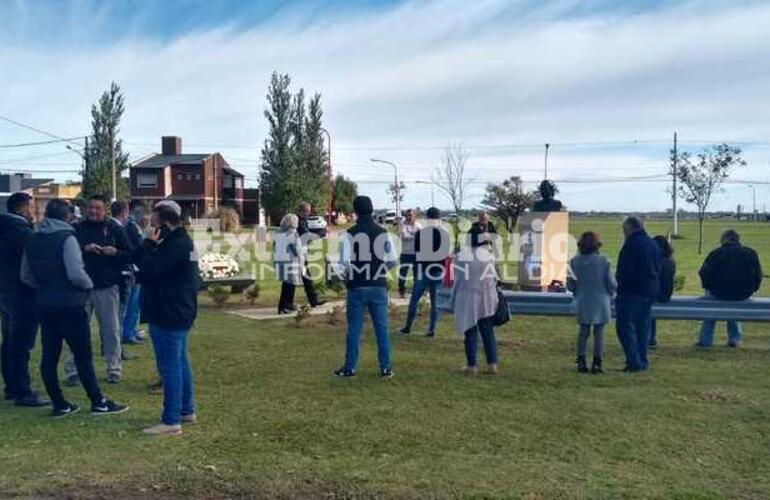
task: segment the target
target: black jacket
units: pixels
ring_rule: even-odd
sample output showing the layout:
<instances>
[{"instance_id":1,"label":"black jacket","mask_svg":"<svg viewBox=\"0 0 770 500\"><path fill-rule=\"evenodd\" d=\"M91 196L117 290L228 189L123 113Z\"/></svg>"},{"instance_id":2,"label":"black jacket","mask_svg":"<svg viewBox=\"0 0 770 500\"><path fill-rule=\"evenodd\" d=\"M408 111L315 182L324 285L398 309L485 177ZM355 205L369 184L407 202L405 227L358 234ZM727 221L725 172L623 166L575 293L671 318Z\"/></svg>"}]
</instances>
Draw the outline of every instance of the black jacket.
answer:
<instances>
[{"instance_id":1,"label":"black jacket","mask_svg":"<svg viewBox=\"0 0 770 500\"><path fill-rule=\"evenodd\" d=\"M142 320L148 323L172 330L190 330L197 316L197 295L201 284L192 240L184 228L180 227L166 234L158 244L147 239L136 255L142 282L141 305Z\"/></svg>"},{"instance_id":2,"label":"black jacket","mask_svg":"<svg viewBox=\"0 0 770 500\"><path fill-rule=\"evenodd\" d=\"M660 288L661 258L659 247L643 229L627 238L619 254L616 274L619 296L627 295L640 297L654 301L658 297Z\"/></svg>"},{"instance_id":3,"label":"black jacket","mask_svg":"<svg viewBox=\"0 0 770 500\"><path fill-rule=\"evenodd\" d=\"M700 275L703 288L721 300L738 301L747 299L759 289L763 278L763 273L757 253L753 249L743 246L738 243L729 243L721 246L710 253L704 262L700 271Z\"/></svg>"},{"instance_id":4,"label":"black jacket","mask_svg":"<svg viewBox=\"0 0 770 500\"><path fill-rule=\"evenodd\" d=\"M447 230L440 226L434 226L428 225L419 230L415 235L415 275L417 279L424 278L431 280L441 280L444 275L444 261L451 253L451 238Z\"/></svg>"},{"instance_id":5,"label":"black jacket","mask_svg":"<svg viewBox=\"0 0 770 500\"><path fill-rule=\"evenodd\" d=\"M663 257L661 260L660 289L656 302L665 303L670 301L674 291L674 280L676 272L676 261L671 257Z\"/></svg>"},{"instance_id":6,"label":"black jacket","mask_svg":"<svg viewBox=\"0 0 770 500\"><path fill-rule=\"evenodd\" d=\"M489 241L494 245L494 241L490 235L495 234L498 234L494 225L490 220L486 225L482 225L479 221L473 223L469 232L471 244L473 246L478 246L479 242L480 236L486 234Z\"/></svg>"},{"instance_id":7,"label":"black jacket","mask_svg":"<svg viewBox=\"0 0 770 500\"><path fill-rule=\"evenodd\" d=\"M143 235L140 227L133 218L129 218L123 226L126 232L127 237L133 249L137 249L141 244L143 240Z\"/></svg>"},{"instance_id":8,"label":"black jacket","mask_svg":"<svg viewBox=\"0 0 770 500\"><path fill-rule=\"evenodd\" d=\"M388 268L382 254L378 254L375 245L381 242L377 239L388 232L376 223L372 216L361 216L356 224L347 231L351 238L349 274L347 278L347 288L372 287L387 288L387 274Z\"/></svg>"},{"instance_id":9,"label":"black jacket","mask_svg":"<svg viewBox=\"0 0 770 500\"><path fill-rule=\"evenodd\" d=\"M25 294L34 293L32 289L23 284L20 279L21 262L25 244L33 232L33 225L23 217L15 214L1 214L0 219L0 293L14 294L18 293Z\"/></svg>"},{"instance_id":10,"label":"black jacket","mask_svg":"<svg viewBox=\"0 0 770 500\"><path fill-rule=\"evenodd\" d=\"M115 256L100 255L84 251L83 258L87 271L93 282L95 290L123 284L124 279L123 273L131 262L132 254L132 247L124 229L116 220L110 218L100 222L84 220L75 226L76 236L80 245L83 249L90 244L115 247L118 252Z\"/></svg>"}]
</instances>

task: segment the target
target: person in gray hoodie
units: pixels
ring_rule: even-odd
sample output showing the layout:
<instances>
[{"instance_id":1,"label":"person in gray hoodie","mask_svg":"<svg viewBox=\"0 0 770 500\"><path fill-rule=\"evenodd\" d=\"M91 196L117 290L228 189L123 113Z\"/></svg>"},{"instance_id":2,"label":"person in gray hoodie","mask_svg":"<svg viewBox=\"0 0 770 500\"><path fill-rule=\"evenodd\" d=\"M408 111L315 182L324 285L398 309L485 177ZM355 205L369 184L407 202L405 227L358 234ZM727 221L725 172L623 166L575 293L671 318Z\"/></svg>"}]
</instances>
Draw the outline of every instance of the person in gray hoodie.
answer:
<instances>
[{"instance_id":1,"label":"person in gray hoodie","mask_svg":"<svg viewBox=\"0 0 770 500\"><path fill-rule=\"evenodd\" d=\"M58 382L58 366L64 341L73 354L78 374L91 403L91 412L96 415L116 414L126 411L128 407L105 398L100 389L94 372L89 320L85 305L93 283L85 270L81 250L72 227L68 222L71 216L71 209L67 200L53 199L46 206L45 217L34 234L27 240L21 262L21 280L27 285L37 290L36 306L41 328L42 349L41 376L53 406L52 416L57 419L78 412L80 406L65 400Z\"/></svg>"}]
</instances>

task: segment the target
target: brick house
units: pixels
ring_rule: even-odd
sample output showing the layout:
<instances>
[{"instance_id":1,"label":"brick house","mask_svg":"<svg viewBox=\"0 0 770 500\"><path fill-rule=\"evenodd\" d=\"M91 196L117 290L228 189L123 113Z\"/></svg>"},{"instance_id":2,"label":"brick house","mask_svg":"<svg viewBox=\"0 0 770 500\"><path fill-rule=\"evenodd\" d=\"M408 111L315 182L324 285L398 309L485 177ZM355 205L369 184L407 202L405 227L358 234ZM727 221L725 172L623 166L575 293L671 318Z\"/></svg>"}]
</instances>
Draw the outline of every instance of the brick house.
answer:
<instances>
[{"instance_id":1,"label":"brick house","mask_svg":"<svg viewBox=\"0 0 770 500\"><path fill-rule=\"evenodd\" d=\"M230 167L226 160L218 153L186 154L182 153L182 138L173 136L163 136L161 154L153 154L134 163L130 169L130 186L131 198L145 201L151 204L163 199L170 199L179 203L184 214L194 218L199 218L223 205L235 208L243 216L244 192L244 176Z\"/></svg>"}]
</instances>

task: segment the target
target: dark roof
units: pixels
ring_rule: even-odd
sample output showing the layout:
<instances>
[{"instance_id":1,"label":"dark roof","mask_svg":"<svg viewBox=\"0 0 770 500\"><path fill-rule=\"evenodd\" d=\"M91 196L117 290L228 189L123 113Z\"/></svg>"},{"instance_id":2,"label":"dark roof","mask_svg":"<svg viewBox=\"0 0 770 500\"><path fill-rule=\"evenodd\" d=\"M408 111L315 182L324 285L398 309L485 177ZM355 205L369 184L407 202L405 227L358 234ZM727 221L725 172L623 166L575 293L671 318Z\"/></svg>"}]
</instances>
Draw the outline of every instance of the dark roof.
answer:
<instances>
[{"instance_id":1,"label":"dark roof","mask_svg":"<svg viewBox=\"0 0 770 500\"><path fill-rule=\"evenodd\" d=\"M131 167L136 168L163 168L171 164L191 164L196 165L201 163L202 161L211 156L211 154L192 154L170 155L155 154L136 163Z\"/></svg>"},{"instance_id":2,"label":"dark roof","mask_svg":"<svg viewBox=\"0 0 770 500\"><path fill-rule=\"evenodd\" d=\"M21 180L21 189L28 189L48 183L53 182L53 179L43 179L25 178Z\"/></svg>"},{"instance_id":3,"label":"dark roof","mask_svg":"<svg viewBox=\"0 0 770 500\"><path fill-rule=\"evenodd\" d=\"M225 173L229 173L239 177L244 177L244 175L232 168L228 166L226 166L222 169Z\"/></svg>"}]
</instances>

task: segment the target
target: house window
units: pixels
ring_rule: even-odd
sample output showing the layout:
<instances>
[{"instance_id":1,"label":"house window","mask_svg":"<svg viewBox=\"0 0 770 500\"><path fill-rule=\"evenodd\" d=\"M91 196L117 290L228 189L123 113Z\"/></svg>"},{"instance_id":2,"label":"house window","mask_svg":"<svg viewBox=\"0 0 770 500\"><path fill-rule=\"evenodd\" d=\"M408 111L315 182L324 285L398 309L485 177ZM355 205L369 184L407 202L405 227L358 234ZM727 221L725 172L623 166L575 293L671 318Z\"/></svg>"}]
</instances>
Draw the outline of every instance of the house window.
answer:
<instances>
[{"instance_id":1,"label":"house window","mask_svg":"<svg viewBox=\"0 0 770 500\"><path fill-rule=\"evenodd\" d=\"M138 173L136 177L137 188L157 188L157 174L153 173Z\"/></svg>"},{"instance_id":2,"label":"house window","mask_svg":"<svg viewBox=\"0 0 770 500\"><path fill-rule=\"evenodd\" d=\"M195 176L195 180L198 181L202 180L201 179L201 175L200 174L196 174Z\"/></svg>"},{"instance_id":3,"label":"house window","mask_svg":"<svg viewBox=\"0 0 770 500\"><path fill-rule=\"evenodd\" d=\"M183 180L183 174L178 174L177 176L178 180L181 180L179 181Z\"/></svg>"},{"instance_id":4,"label":"house window","mask_svg":"<svg viewBox=\"0 0 770 500\"><path fill-rule=\"evenodd\" d=\"M193 179L193 175L191 174L187 174L186 179L187 177L187 181L191 181Z\"/></svg>"}]
</instances>

